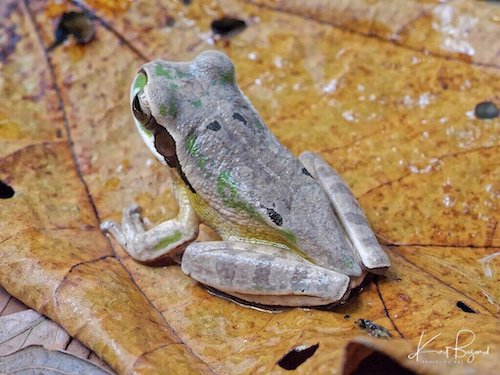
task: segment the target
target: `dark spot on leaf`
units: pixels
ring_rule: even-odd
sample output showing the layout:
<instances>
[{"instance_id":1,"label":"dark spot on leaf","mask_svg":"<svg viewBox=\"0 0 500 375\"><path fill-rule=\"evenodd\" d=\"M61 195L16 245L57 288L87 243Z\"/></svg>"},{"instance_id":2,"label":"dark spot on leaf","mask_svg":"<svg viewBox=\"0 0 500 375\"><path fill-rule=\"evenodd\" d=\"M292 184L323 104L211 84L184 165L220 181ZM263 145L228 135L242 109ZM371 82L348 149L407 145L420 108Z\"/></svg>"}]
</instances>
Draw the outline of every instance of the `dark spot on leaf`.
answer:
<instances>
[{"instance_id":1,"label":"dark spot on leaf","mask_svg":"<svg viewBox=\"0 0 500 375\"><path fill-rule=\"evenodd\" d=\"M3 27L3 36L1 41L0 39L0 62L4 62L11 53L14 52L17 44L21 39L21 36L17 32L17 25L13 24L15 25L11 25Z\"/></svg>"},{"instance_id":2,"label":"dark spot on leaf","mask_svg":"<svg viewBox=\"0 0 500 375\"><path fill-rule=\"evenodd\" d=\"M174 26L176 22L175 18L169 15L167 15L165 19L165 25L168 27L172 27Z\"/></svg>"},{"instance_id":3,"label":"dark spot on leaf","mask_svg":"<svg viewBox=\"0 0 500 375\"><path fill-rule=\"evenodd\" d=\"M13 188L1 180L0 181L0 199L6 199L11 198L13 197L15 192Z\"/></svg>"},{"instance_id":4,"label":"dark spot on leaf","mask_svg":"<svg viewBox=\"0 0 500 375\"><path fill-rule=\"evenodd\" d=\"M49 48L51 50L65 41L68 36L72 35L78 44L85 44L90 42L95 37L95 30L90 15L85 12L76 12L72 11L64 13L60 18L54 34L55 40Z\"/></svg>"},{"instance_id":5,"label":"dark spot on leaf","mask_svg":"<svg viewBox=\"0 0 500 375\"><path fill-rule=\"evenodd\" d=\"M499 116L499 110L493 102L489 101L485 101L480 103L476 105L474 112L476 118L481 119L491 119L495 118Z\"/></svg>"},{"instance_id":6,"label":"dark spot on leaf","mask_svg":"<svg viewBox=\"0 0 500 375\"><path fill-rule=\"evenodd\" d=\"M244 30L247 26L245 21L235 18L228 17L224 17L217 20L212 21L211 26L213 32L220 35L225 36L230 36L240 32Z\"/></svg>"},{"instance_id":7,"label":"dark spot on leaf","mask_svg":"<svg viewBox=\"0 0 500 375\"><path fill-rule=\"evenodd\" d=\"M463 311L467 313L472 313L476 314L477 312L463 302L461 301L457 301L456 306L458 307Z\"/></svg>"},{"instance_id":8,"label":"dark spot on leaf","mask_svg":"<svg viewBox=\"0 0 500 375\"><path fill-rule=\"evenodd\" d=\"M344 315L344 319L346 320L350 319L350 315L349 314L345 314L347 315Z\"/></svg>"},{"instance_id":9,"label":"dark spot on leaf","mask_svg":"<svg viewBox=\"0 0 500 375\"><path fill-rule=\"evenodd\" d=\"M61 129L59 128L57 129L56 130L56 137L59 138L63 138L63 133Z\"/></svg>"},{"instance_id":10,"label":"dark spot on leaf","mask_svg":"<svg viewBox=\"0 0 500 375\"><path fill-rule=\"evenodd\" d=\"M319 346L319 342L317 344L307 347L300 346L293 349L283 356L278 362L279 366L286 370L294 370L303 363L315 353Z\"/></svg>"},{"instance_id":11,"label":"dark spot on leaf","mask_svg":"<svg viewBox=\"0 0 500 375\"><path fill-rule=\"evenodd\" d=\"M359 319L355 321L355 323L360 329L364 330L369 334L372 336L377 337L389 338L392 336L386 328L375 323L370 320L366 319Z\"/></svg>"},{"instance_id":12,"label":"dark spot on leaf","mask_svg":"<svg viewBox=\"0 0 500 375\"><path fill-rule=\"evenodd\" d=\"M238 113L234 113L233 115L233 119L235 119L245 124L245 125L247 124L247 120L240 114Z\"/></svg>"},{"instance_id":13,"label":"dark spot on leaf","mask_svg":"<svg viewBox=\"0 0 500 375\"><path fill-rule=\"evenodd\" d=\"M221 126L219 122L218 121L214 121L212 122L206 126L206 128L213 131L217 131L220 130Z\"/></svg>"},{"instance_id":14,"label":"dark spot on leaf","mask_svg":"<svg viewBox=\"0 0 500 375\"><path fill-rule=\"evenodd\" d=\"M307 176L312 177L312 176L306 168L302 168L302 173Z\"/></svg>"},{"instance_id":15,"label":"dark spot on leaf","mask_svg":"<svg viewBox=\"0 0 500 375\"><path fill-rule=\"evenodd\" d=\"M280 214L278 214L275 210L271 208L267 208L267 213L270 218L277 226L281 226L283 224L283 220Z\"/></svg>"},{"instance_id":16,"label":"dark spot on leaf","mask_svg":"<svg viewBox=\"0 0 500 375\"><path fill-rule=\"evenodd\" d=\"M190 5L191 4L191 0L183 0L183 4L186 5Z\"/></svg>"}]
</instances>

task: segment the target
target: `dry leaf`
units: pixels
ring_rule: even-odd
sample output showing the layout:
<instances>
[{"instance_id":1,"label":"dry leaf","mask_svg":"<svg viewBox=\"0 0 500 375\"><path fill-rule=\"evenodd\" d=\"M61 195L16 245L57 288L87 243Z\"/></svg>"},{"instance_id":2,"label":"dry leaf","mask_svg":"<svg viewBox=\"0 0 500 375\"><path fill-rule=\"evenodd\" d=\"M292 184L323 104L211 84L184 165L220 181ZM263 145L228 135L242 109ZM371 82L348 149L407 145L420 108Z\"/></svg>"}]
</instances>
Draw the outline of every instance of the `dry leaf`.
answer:
<instances>
[{"instance_id":1,"label":"dry leaf","mask_svg":"<svg viewBox=\"0 0 500 375\"><path fill-rule=\"evenodd\" d=\"M99 355L119 373L284 373L277 362L294 347L319 345L315 353L294 371L298 373L340 373L345 345L356 336L367 334L356 327L355 320L368 319L386 328L399 340L361 342L372 351L379 349L403 367L422 336L426 341L439 334L427 347L438 351L460 340L476 339L468 348L478 351L470 365L457 358L435 366L414 361L411 369L418 373L459 373L468 366L480 373L493 373L499 366L499 282L495 267L500 246L498 198L500 186L499 119L483 120L474 117L475 104L490 100L499 105L500 79L498 7L487 2L379 1L255 1L258 5L233 0L184 2L107 2L93 0L81 7L44 1L8 1L1 2L0 83L0 175L2 196L15 195L0 202L0 283L8 292L55 321ZM386 278L374 279L345 304L330 311L291 309L273 314L248 309L211 295L176 266L153 268L133 262L115 242L109 242L98 229L100 220L121 218L121 209L135 201L141 205L152 224L176 216L177 208L169 189L169 174L152 157L133 129L127 101L131 78L143 62L158 57L177 60L189 59L211 47L226 52L235 63L239 83L278 138L296 155L305 150L318 151L349 183L394 263ZM94 15L95 39L82 47L70 40L49 52L58 18L65 12L86 10ZM229 39L215 39L210 30L212 21L224 17L243 19L248 27ZM204 227L199 238L212 240L216 236ZM357 360L350 344L345 362Z\"/></svg>"},{"instance_id":2,"label":"dry leaf","mask_svg":"<svg viewBox=\"0 0 500 375\"><path fill-rule=\"evenodd\" d=\"M108 375L112 374L91 362L81 358L76 357L66 352L55 350L50 350L43 347L34 345L35 346L29 346L14 353L6 356L0 357L0 368L4 374L31 374L35 373L44 374L58 374L85 375L89 374L96 375Z\"/></svg>"}]
</instances>

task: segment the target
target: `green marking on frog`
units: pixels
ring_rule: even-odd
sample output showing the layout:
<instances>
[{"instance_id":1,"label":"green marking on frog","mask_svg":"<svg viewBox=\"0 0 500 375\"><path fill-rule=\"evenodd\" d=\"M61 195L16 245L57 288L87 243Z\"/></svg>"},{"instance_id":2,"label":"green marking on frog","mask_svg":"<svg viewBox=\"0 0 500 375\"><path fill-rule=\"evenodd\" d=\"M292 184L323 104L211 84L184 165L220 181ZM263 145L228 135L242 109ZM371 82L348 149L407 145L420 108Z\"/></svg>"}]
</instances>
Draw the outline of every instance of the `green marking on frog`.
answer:
<instances>
[{"instance_id":1,"label":"green marking on frog","mask_svg":"<svg viewBox=\"0 0 500 375\"><path fill-rule=\"evenodd\" d=\"M134 90L140 90L144 88L146 86L147 82L147 78L145 74L143 73L139 73L136 77L135 81L133 86Z\"/></svg>"},{"instance_id":2,"label":"green marking on frog","mask_svg":"<svg viewBox=\"0 0 500 375\"><path fill-rule=\"evenodd\" d=\"M186 148L189 155L193 156L196 160L196 161L197 166L204 170L207 165L207 160L205 156L200 152L200 148L198 143L197 142L197 137L192 134L191 134L187 136L186 141Z\"/></svg>"},{"instance_id":3,"label":"green marking on frog","mask_svg":"<svg viewBox=\"0 0 500 375\"><path fill-rule=\"evenodd\" d=\"M177 107L176 103L172 100L168 102L168 107L167 114L173 116L171 117L176 117L177 111Z\"/></svg>"},{"instance_id":4,"label":"green marking on frog","mask_svg":"<svg viewBox=\"0 0 500 375\"><path fill-rule=\"evenodd\" d=\"M353 264L354 266L352 259L348 258L345 254L342 254L342 260L344 267L348 268L352 268Z\"/></svg>"},{"instance_id":5,"label":"green marking on frog","mask_svg":"<svg viewBox=\"0 0 500 375\"><path fill-rule=\"evenodd\" d=\"M264 128L264 126L258 121L254 122L252 124L256 129L260 130Z\"/></svg>"},{"instance_id":6,"label":"green marking on frog","mask_svg":"<svg viewBox=\"0 0 500 375\"><path fill-rule=\"evenodd\" d=\"M177 78L193 77L192 73L188 72L185 72L179 69L176 69L176 74Z\"/></svg>"},{"instance_id":7,"label":"green marking on frog","mask_svg":"<svg viewBox=\"0 0 500 375\"><path fill-rule=\"evenodd\" d=\"M158 242L154 247L155 250L160 250L168 246L169 245L178 241L182 238L182 234L180 231L176 231L171 235L165 237Z\"/></svg>"},{"instance_id":8,"label":"green marking on frog","mask_svg":"<svg viewBox=\"0 0 500 375\"><path fill-rule=\"evenodd\" d=\"M178 89L178 85L174 84L176 83L171 83L169 86L170 89L174 90L174 91Z\"/></svg>"},{"instance_id":9,"label":"green marking on frog","mask_svg":"<svg viewBox=\"0 0 500 375\"><path fill-rule=\"evenodd\" d=\"M196 156L199 150L199 146L196 142L196 136L192 135L194 134L189 134L186 138L186 148L188 152L188 154L192 156Z\"/></svg>"},{"instance_id":10,"label":"green marking on frog","mask_svg":"<svg viewBox=\"0 0 500 375\"><path fill-rule=\"evenodd\" d=\"M201 108L202 104L201 100L199 99L195 100L190 103L196 108Z\"/></svg>"},{"instance_id":11,"label":"green marking on frog","mask_svg":"<svg viewBox=\"0 0 500 375\"><path fill-rule=\"evenodd\" d=\"M247 213L252 217L258 219L259 221L263 221L261 216L254 207L245 202L240 199L238 192L237 187L235 182L228 171L221 171L217 178L217 182L216 189L217 193L221 196L224 204L228 207L243 211Z\"/></svg>"},{"instance_id":12,"label":"green marking on frog","mask_svg":"<svg viewBox=\"0 0 500 375\"><path fill-rule=\"evenodd\" d=\"M175 117L177 112L177 107L175 102L173 101L171 101L167 103L168 104L163 103L159 106L159 111L160 115L164 116L169 115L173 117Z\"/></svg>"},{"instance_id":13,"label":"green marking on frog","mask_svg":"<svg viewBox=\"0 0 500 375\"><path fill-rule=\"evenodd\" d=\"M233 84L235 80L234 74L232 71L228 71L221 74L221 82L224 84Z\"/></svg>"},{"instance_id":14,"label":"green marking on frog","mask_svg":"<svg viewBox=\"0 0 500 375\"><path fill-rule=\"evenodd\" d=\"M161 104L159 108L159 111L160 115L165 116L167 115L167 109L166 104Z\"/></svg>"},{"instance_id":15,"label":"green marking on frog","mask_svg":"<svg viewBox=\"0 0 500 375\"><path fill-rule=\"evenodd\" d=\"M169 79L173 79L174 78L172 73L170 70L163 68L165 67L160 64L158 64L157 63L155 72L157 76L161 76L165 77Z\"/></svg>"}]
</instances>

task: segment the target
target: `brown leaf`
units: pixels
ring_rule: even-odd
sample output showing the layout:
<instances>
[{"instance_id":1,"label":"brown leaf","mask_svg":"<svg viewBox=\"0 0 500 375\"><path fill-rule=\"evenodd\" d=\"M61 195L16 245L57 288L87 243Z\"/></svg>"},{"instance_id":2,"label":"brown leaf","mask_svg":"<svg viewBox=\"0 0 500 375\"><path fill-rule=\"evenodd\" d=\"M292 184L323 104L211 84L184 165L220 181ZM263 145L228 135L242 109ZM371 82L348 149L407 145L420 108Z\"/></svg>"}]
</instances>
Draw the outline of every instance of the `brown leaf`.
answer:
<instances>
[{"instance_id":1,"label":"brown leaf","mask_svg":"<svg viewBox=\"0 0 500 375\"><path fill-rule=\"evenodd\" d=\"M241 2L233 0L182 2L88 2L88 6L10 0L0 3L1 28L0 181L14 190L14 196L0 200L0 283L8 292L55 321L121 373L284 373L277 362L293 348L319 345L315 353L294 371L298 373L350 373L383 357L416 373L437 374L465 372L467 366L481 373L493 373L499 365L499 282L495 269L499 247L499 119L479 119L474 116L475 105L489 100L499 105L500 79L498 8L488 2L378 1L266 1ZM367 282L346 304L330 310L290 309L272 314L245 308L210 294L175 266L152 268L134 262L116 243L108 241L97 227L103 219L119 220L122 208L137 201L152 224L176 216L177 206L169 190L169 173L155 161L132 128L128 99L131 78L143 62L159 57L176 60L190 59L209 47L225 51L235 63L239 83L278 138L296 155L305 150L318 151L349 183L393 262L386 277ZM91 13L96 39L82 47L70 41L48 52L59 16L72 10ZM471 339L469 349L478 351L470 363L451 354L421 354L440 363L425 363L408 358L423 337L431 350L441 350ZM211 21L225 17L245 20L247 28L221 41L210 34ZM357 319L367 319L389 330L392 340L352 338L366 334L355 325ZM209 240L217 237L204 226L198 239Z\"/></svg>"},{"instance_id":2,"label":"brown leaf","mask_svg":"<svg viewBox=\"0 0 500 375\"><path fill-rule=\"evenodd\" d=\"M16 373L30 373L34 372L47 374L52 373L63 374L84 375L88 374L103 375L110 375L111 373L91 362L81 358L72 355L66 352L55 350L49 350L41 346L32 345L27 347L7 356L0 357L0 363L2 370L9 374Z\"/></svg>"}]
</instances>

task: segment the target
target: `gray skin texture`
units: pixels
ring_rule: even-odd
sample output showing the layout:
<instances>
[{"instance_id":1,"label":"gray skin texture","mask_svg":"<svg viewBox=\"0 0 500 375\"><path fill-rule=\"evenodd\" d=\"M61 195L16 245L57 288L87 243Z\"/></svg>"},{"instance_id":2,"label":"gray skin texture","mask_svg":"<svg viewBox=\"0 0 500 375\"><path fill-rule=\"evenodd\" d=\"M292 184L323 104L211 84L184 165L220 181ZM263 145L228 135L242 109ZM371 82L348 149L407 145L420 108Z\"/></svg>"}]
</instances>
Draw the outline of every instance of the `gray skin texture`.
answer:
<instances>
[{"instance_id":1,"label":"gray skin texture","mask_svg":"<svg viewBox=\"0 0 500 375\"><path fill-rule=\"evenodd\" d=\"M316 154L305 152L297 159L271 133L250 102L237 87L233 63L222 52L206 51L190 62L170 62L158 60L143 65L131 88L131 103L136 125L147 146L160 161L173 169L178 177L174 187L180 207L179 216L147 231L143 227L137 206L124 210L123 223L105 222L100 227L112 234L134 258L146 262L183 253L182 270L200 282L247 301L272 305L302 306L344 302L350 290L362 281L367 272L377 272L390 266L390 261L379 245L361 209L349 188L338 174ZM204 222L218 232L223 241L189 243L196 238L199 221Z\"/></svg>"}]
</instances>

